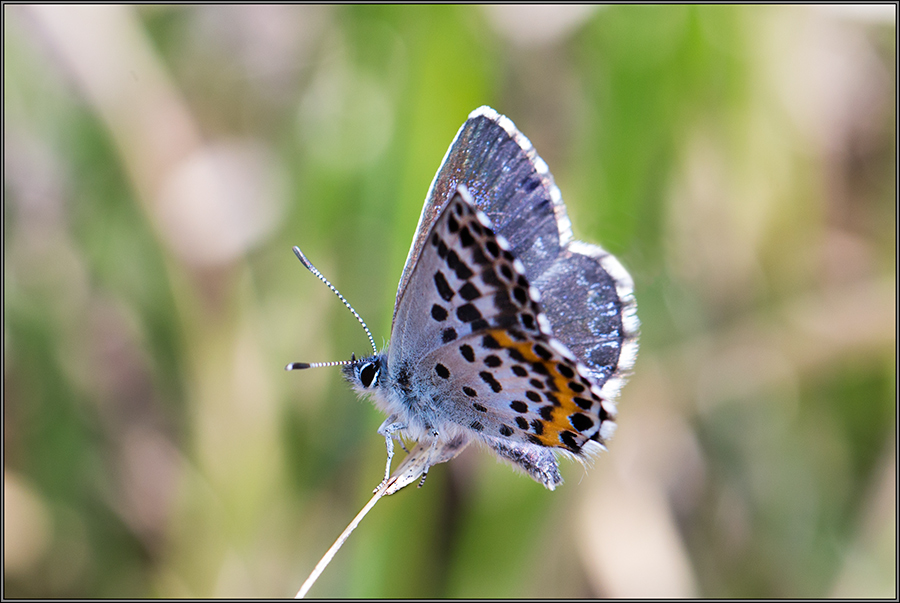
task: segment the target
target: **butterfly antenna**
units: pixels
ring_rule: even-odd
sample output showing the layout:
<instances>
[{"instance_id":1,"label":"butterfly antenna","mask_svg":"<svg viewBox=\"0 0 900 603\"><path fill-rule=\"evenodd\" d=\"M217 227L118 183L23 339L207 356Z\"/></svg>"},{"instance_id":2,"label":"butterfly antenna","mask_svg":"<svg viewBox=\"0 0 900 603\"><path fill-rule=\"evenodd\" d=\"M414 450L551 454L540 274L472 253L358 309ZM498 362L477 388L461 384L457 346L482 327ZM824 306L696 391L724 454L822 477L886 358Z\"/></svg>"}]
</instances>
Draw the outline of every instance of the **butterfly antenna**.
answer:
<instances>
[{"instance_id":1,"label":"butterfly antenna","mask_svg":"<svg viewBox=\"0 0 900 603\"><path fill-rule=\"evenodd\" d=\"M378 353L373 337L366 323L351 305L344 297L321 273L308 259L297 246L293 246L294 253L305 267L331 290L349 310L362 326L370 342L374 354ZM345 365L354 362L354 360L349 361L341 361L321 363L293 363L288 365L285 369L290 370Z\"/></svg>"},{"instance_id":2,"label":"butterfly antenna","mask_svg":"<svg viewBox=\"0 0 900 603\"><path fill-rule=\"evenodd\" d=\"M288 364L285 368L287 370L298 370L302 369L326 367L346 365L351 364L356 360L347 360L343 361L326 362L314 363L310 363L296 362Z\"/></svg>"}]
</instances>

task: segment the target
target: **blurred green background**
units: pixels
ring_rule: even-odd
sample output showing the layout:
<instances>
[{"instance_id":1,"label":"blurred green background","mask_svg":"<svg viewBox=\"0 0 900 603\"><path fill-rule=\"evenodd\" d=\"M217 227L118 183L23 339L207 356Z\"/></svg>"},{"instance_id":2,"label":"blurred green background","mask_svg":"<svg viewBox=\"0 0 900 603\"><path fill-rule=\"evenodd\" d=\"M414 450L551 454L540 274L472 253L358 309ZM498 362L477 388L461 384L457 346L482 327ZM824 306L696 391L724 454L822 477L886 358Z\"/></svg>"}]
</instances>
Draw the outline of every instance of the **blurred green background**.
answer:
<instances>
[{"instance_id":1,"label":"blurred green background","mask_svg":"<svg viewBox=\"0 0 900 603\"><path fill-rule=\"evenodd\" d=\"M634 277L643 336L634 376L622 392L617 436L589 470L564 461L565 486L551 493L476 447L432 471L423 489L409 488L378 503L309 594L322 597L896 597L896 7L740 6L483 7L316 6L5 6L4 10L4 572L6 597L290 597L379 482L385 455L378 410L356 399L334 368L286 374L286 362L342 360L369 347L354 318L296 260L289 248L297 243L365 317L380 345L387 340L396 287L429 182L467 113L484 103L511 117L547 161L568 205L576 235L615 252Z\"/></svg>"}]
</instances>

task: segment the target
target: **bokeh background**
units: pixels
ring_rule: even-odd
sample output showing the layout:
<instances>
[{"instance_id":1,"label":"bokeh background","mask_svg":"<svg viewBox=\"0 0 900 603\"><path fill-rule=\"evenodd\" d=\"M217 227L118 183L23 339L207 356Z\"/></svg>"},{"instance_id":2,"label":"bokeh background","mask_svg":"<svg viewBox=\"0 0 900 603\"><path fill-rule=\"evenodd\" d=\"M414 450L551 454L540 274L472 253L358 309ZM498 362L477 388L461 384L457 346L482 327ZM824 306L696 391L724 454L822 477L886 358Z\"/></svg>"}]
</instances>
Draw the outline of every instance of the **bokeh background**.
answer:
<instances>
[{"instance_id":1,"label":"bokeh background","mask_svg":"<svg viewBox=\"0 0 900 603\"><path fill-rule=\"evenodd\" d=\"M4 16L4 361L4 594L8 597L290 597L379 482L385 455L378 410L354 396L334 368L286 374L286 362L342 360L369 349L360 327L328 290L303 269L289 248L297 243L365 317L380 345L388 339L395 290L426 190L454 134L472 109L487 103L514 120L548 163L569 207L576 235L615 252L634 276L643 336L635 372L620 401L619 432L590 470L565 462L566 485L551 493L476 447L430 473L426 484L380 501L310 593L322 597L829 597L896 596L896 6L783 6L439 7L359 6L5 6Z\"/></svg>"}]
</instances>

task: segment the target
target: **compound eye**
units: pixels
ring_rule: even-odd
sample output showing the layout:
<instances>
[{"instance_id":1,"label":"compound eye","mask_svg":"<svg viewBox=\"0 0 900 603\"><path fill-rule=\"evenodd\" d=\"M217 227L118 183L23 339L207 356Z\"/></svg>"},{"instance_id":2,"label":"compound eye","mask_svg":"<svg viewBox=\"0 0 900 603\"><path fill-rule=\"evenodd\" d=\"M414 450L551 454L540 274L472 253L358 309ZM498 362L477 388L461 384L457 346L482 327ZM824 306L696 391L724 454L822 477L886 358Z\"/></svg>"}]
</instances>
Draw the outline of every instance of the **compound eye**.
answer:
<instances>
[{"instance_id":1,"label":"compound eye","mask_svg":"<svg viewBox=\"0 0 900 603\"><path fill-rule=\"evenodd\" d=\"M375 363L368 363L360 369L359 377L363 386L367 388L375 381L378 375L378 370Z\"/></svg>"}]
</instances>

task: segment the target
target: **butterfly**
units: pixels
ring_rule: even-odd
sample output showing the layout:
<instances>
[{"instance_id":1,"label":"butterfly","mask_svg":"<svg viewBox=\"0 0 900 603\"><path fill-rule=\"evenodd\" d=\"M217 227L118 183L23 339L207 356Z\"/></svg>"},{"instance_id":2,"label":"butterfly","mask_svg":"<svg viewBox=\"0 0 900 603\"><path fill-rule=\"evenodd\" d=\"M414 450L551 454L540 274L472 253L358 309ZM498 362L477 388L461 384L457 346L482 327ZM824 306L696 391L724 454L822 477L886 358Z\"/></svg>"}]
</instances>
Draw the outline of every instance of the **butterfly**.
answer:
<instances>
[{"instance_id":1,"label":"butterfly","mask_svg":"<svg viewBox=\"0 0 900 603\"><path fill-rule=\"evenodd\" d=\"M385 482L389 478L395 441L401 435L428 446L420 471L423 482L429 466L449 459L475 440L552 491L562 482L557 457L561 455L584 461L603 448L615 430L616 398L635 362L639 324L631 277L616 258L599 247L575 240L562 198L546 164L508 118L485 106L472 112L455 137L429 189L398 286L390 340L385 349L368 357L315 366L339 364L349 384L389 416L377 430L385 439L387 451ZM304 264L340 295L295 247ZM294 363L286 368L306 368L313 365ZM365 329L365 323L341 296Z\"/></svg>"}]
</instances>

